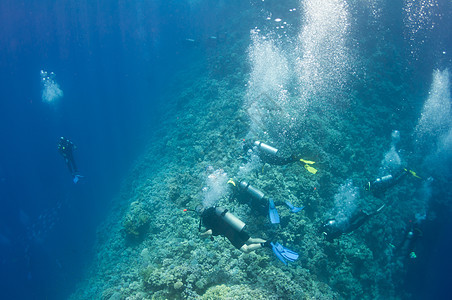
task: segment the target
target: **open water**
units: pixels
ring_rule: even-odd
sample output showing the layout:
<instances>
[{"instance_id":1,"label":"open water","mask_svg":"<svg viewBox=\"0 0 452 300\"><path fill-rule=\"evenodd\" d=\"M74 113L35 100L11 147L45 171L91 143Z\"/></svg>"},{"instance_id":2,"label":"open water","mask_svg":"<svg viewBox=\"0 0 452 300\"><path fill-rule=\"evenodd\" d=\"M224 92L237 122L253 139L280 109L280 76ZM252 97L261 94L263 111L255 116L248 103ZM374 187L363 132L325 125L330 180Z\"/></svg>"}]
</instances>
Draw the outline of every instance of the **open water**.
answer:
<instances>
[{"instance_id":1,"label":"open water","mask_svg":"<svg viewBox=\"0 0 452 300\"><path fill-rule=\"evenodd\" d=\"M333 299L451 299L452 237L452 114L451 99L452 45L452 3L446 0L286 0L92 1L4 0L0 1L0 298L5 299L242 299ZM201 204L226 206L247 223L252 235L275 239L301 254L300 259L286 267L269 252L258 248L254 254L242 254L225 240L203 241L198 237L198 216L181 211ZM280 207L281 224L276 227L239 198L230 202L228 178L244 179L283 204L286 199L305 209L295 215ZM257 156L242 151L243 141L258 140L315 163L316 174L309 173L300 162L283 167L263 163ZM359 208L372 212L385 203L384 209L369 219L363 226L329 243L319 232L320 224L331 217L345 224ZM374 197L363 190L364 183L406 167L418 176L408 175L383 196ZM77 145L74 155L81 178L76 185L56 147L62 135ZM414 229L420 237L405 248L407 231Z\"/></svg>"}]
</instances>

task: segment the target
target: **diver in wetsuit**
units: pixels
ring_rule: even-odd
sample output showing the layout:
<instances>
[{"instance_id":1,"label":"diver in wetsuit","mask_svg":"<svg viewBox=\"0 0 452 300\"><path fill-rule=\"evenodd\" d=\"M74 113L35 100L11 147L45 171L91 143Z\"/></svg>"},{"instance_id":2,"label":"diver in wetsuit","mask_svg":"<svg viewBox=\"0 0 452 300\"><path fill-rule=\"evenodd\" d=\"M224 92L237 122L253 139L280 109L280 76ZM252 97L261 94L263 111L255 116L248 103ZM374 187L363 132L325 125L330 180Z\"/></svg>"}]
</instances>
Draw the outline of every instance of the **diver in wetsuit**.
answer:
<instances>
[{"instance_id":1,"label":"diver in wetsuit","mask_svg":"<svg viewBox=\"0 0 452 300\"><path fill-rule=\"evenodd\" d=\"M251 198L249 205L256 212L262 215L266 215L268 213L270 220L272 224L280 224L280 218L278 213L275 207L282 204L277 203L270 197L267 198L264 193L248 183L244 181L239 181L235 182L231 179L228 183L230 183L233 187L233 193L230 198L236 197L239 194L245 195ZM305 207L294 207L289 201L285 201L285 203L294 214L302 210Z\"/></svg>"},{"instance_id":2,"label":"diver in wetsuit","mask_svg":"<svg viewBox=\"0 0 452 300\"><path fill-rule=\"evenodd\" d=\"M203 237L209 237L212 241L214 236L224 236L230 241L232 245L244 253L248 253L263 247L271 248L274 253L280 261L287 265L288 262L293 262L298 259L299 255L295 252L289 249L288 249L276 242L273 242L259 238L252 238L244 229L246 224L231 213L227 209L220 207L211 207L207 208L202 208L198 210L200 217L199 231L201 232L201 225L203 224L206 230L200 234Z\"/></svg>"},{"instance_id":3,"label":"diver in wetsuit","mask_svg":"<svg viewBox=\"0 0 452 300\"><path fill-rule=\"evenodd\" d=\"M279 156L279 150L271 146L266 144L259 141L252 142L247 140L243 146L244 151L247 152L255 147L257 148L259 158L265 163L273 165L284 165L298 161L298 159L293 155L286 157Z\"/></svg>"},{"instance_id":4,"label":"diver in wetsuit","mask_svg":"<svg viewBox=\"0 0 452 300\"><path fill-rule=\"evenodd\" d=\"M385 205L382 206L372 213L367 213L361 209L355 211L349 219L344 221L338 221L334 218L329 219L321 226L320 230L324 235L327 241L331 242L335 239L341 236L341 235L349 233L355 230L361 226L369 219L374 215L378 213L383 209Z\"/></svg>"},{"instance_id":5,"label":"diver in wetsuit","mask_svg":"<svg viewBox=\"0 0 452 300\"><path fill-rule=\"evenodd\" d=\"M211 208L203 209L200 211L202 223L207 230L200 235L204 237L209 237L221 235L227 238L235 247L243 252L248 253L264 246L266 240L259 238L252 238L243 228L247 225L232 214L226 209L219 207L209 207Z\"/></svg>"},{"instance_id":6,"label":"diver in wetsuit","mask_svg":"<svg viewBox=\"0 0 452 300\"><path fill-rule=\"evenodd\" d=\"M415 247L416 249L416 244L419 238L422 237L422 232L419 225L420 225L417 221L413 224L410 220L410 222L406 230L405 235L402 241L398 247L397 246L397 251L398 257L403 258L404 258L408 257L412 259L416 258Z\"/></svg>"},{"instance_id":7,"label":"diver in wetsuit","mask_svg":"<svg viewBox=\"0 0 452 300\"><path fill-rule=\"evenodd\" d=\"M317 169L311 166L316 162L312 161L303 159L292 155L284 157L285 156L280 156L280 151L272 146L266 144L259 141L252 142L248 141L244 143L243 148L244 152L247 153L255 149L259 157L262 162L267 163L271 165L278 165L280 166L285 165L299 161L304 164L304 168L309 172L313 174L317 174Z\"/></svg>"},{"instance_id":8,"label":"diver in wetsuit","mask_svg":"<svg viewBox=\"0 0 452 300\"><path fill-rule=\"evenodd\" d=\"M78 171L75 162L73 154L73 150L75 150L76 146L68 139L64 137L60 137L60 139L57 147L59 152L63 157L73 178L74 183L77 183L78 181L82 176L78 175Z\"/></svg>"},{"instance_id":9,"label":"diver in wetsuit","mask_svg":"<svg viewBox=\"0 0 452 300\"><path fill-rule=\"evenodd\" d=\"M375 197L379 197L383 196L386 191L394 186L402 180L408 173L412 172L413 176L416 176L414 172L411 171L406 169L402 169L397 172L380 177L371 182L369 181L364 187L366 191L370 191Z\"/></svg>"}]
</instances>

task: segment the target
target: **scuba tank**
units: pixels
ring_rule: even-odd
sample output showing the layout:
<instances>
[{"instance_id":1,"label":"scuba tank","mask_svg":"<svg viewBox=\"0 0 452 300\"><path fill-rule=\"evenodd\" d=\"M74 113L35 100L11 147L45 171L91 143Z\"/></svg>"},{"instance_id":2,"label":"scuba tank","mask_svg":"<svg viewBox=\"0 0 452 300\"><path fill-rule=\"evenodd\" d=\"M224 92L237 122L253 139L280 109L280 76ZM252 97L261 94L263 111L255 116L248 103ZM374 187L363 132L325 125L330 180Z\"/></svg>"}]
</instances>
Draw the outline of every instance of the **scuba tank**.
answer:
<instances>
[{"instance_id":1,"label":"scuba tank","mask_svg":"<svg viewBox=\"0 0 452 300\"><path fill-rule=\"evenodd\" d=\"M375 194L373 195L378 195L382 194L388 189L392 187L398 183L401 179L407 175L409 171L405 169L404 169L393 175L391 174L376 179L372 182L368 182L365 187L366 191L370 191Z\"/></svg>"},{"instance_id":2,"label":"scuba tank","mask_svg":"<svg viewBox=\"0 0 452 300\"><path fill-rule=\"evenodd\" d=\"M299 160L296 157L292 155L285 157L279 155L280 151L277 149L271 146L261 142L257 141L253 143L257 148L258 149L260 154L259 156L263 162L273 165L285 165Z\"/></svg>"},{"instance_id":3,"label":"scuba tank","mask_svg":"<svg viewBox=\"0 0 452 300\"><path fill-rule=\"evenodd\" d=\"M239 232L242 231L246 224L231 213L226 209L219 207L215 207L215 211L216 215L220 216L227 223L237 231Z\"/></svg>"},{"instance_id":4,"label":"scuba tank","mask_svg":"<svg viewBox=\"0 0 452 300\"><path fill-rule=\"evenodd\" d=\"M240 181L239 186L239 187L245 191L252 197L258 200L262 200L264 197L265 196L263 192L252 186L246 182L244 181Z\"/></svg>"},{"instance_id":5,"label":"scuba tank","mask_svg":"<svg viewBox=\"0 0 452 300\"><path fill-rule=\"evenodd\" d=\"M250 199L249 203L248 203L251 209L261 215L265 215L269 213L270 206L270 200L266 198L264 193L251 185L244 181L240 181L239 184L239 188L242 193L247 195ZM277 210L274 207L273 210Z\"/></svg>"},{"instance_id":6,"label":"scuba tank","mask_svg":"<svg viewBox=\"0 0 452 300\"><path fill-rule=\"evenodd\" d=\"M258 150L263 152L264 153L268 155L275 156L278 151L279 150L275 148L259 141L255 141L254 144L254 145L258 147Z\"/></svg>"},{"instance_id":7,"label":"scuba tank","mask_svg":"<svg viewBox=\"0 0 452 300\"><path fill-rule=\"evenodd\" d=\"M389 187L392 183L394 179L394 177L390 174L376 179L371 183L369 182L370 191L371 190L376 191L380 191L384 190Z\"/></svg>"}]
</instances>

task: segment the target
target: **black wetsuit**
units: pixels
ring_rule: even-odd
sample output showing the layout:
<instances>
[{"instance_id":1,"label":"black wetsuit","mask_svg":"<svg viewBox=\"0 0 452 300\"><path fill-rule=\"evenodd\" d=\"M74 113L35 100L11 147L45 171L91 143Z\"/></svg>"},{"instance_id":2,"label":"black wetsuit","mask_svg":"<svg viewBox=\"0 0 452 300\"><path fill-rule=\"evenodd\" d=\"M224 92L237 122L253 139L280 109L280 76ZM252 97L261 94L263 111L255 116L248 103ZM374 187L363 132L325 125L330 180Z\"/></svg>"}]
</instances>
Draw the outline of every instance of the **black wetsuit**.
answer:
<instances>
[{"instance_id":1,"label":"black wetsuit","mask_svg":"<svg viewBox=\"0 0 452 300\"><path fill-rule=\"evenodd\" d=\"M410 226L410 227L406 232L405 236L401 244L397 247L397 251L398 257L403 258L409 257L412 252L414 252L418 239L422 236L422 232L419 228Z\"/></svg>"},{"instance_id":2,"label":"black wetsuit","mask_svg":"<svg viewBox=\"0 0 452 300\"><path fill-rule=\"evenodd\" d=\"M325 235L326 239L330 242L344 234L350 233L352 232L361 226L372 216L378 213L384 206L383 204L379 209L372 213L367 213L360 209L356 211L352 214L349 219L345 221L339 222L335 219L330 219L325 222L321 227L321 231Z\"/></svg>"},{"instance_id":3,"label":"black wetsuit","mask_svg":"<svg viewBox=\"0 0 452 300\"><path fill-rule=\"evenodd\" d=\"M61 138L59 143L58 146L58 150L65 160L65 161L72 176L76 176L75 175L78 171L75 162L73 154L73 151L75 147L73 143L69 140L65 138Z\"/></svg>"},{"instance_id":4,"label":"black wetsuit","mask_svg":"<svg viewBox=\"0 0 452 300\"><path fill-rule=\"evenodd\" d=\"M259 158L265 163L267 163L271 165L285 165L298 161L298 159L293 156L285 157L281 157L277 155L272 155L264 153L261 151L259 151Z\"/></svg>"},{"instance_id":5,"label":"black wetsuit","mask_svg":"<svg viewBox=\"0 0 452 300\"><path fill-rule=\"evenodd\" d=\"M394 186L404 178L408 173L409 172L405 169L395 173L394 175L390 174L387 175L376 179L372 182L368 182L365 188L367 191L371 191L375 197L382 197L386 191Z\"/></svg>"},{"instance_id":6,"label":"black wetsuit","mask_svg":"<svg viewBox=\"0 0 452 300\"><path fill-rule=\"evenodd\" d=\"M220 235L226 237L238 250L242 247L250 237L243 229L240 232L236 230L230 225L220 216L216 214L215 206L205 209L201 216L202 222L207 230L212 229L212 235L216 236Z\"/></svg>"}]
</instances>

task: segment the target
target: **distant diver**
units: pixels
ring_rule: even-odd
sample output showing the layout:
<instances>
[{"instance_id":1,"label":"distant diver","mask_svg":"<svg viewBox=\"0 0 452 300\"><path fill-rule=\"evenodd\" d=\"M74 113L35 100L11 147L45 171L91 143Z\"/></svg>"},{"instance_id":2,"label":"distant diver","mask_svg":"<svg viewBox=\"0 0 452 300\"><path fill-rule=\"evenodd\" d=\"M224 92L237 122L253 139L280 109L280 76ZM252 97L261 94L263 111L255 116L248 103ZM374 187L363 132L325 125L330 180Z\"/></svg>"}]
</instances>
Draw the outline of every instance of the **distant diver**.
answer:
<instances>
[{"instance_id":1,"label":"distant diver","mask_svg":"<svg viewBox=\"0 0 452 300\"><path fill-rule=\"evenodd\" d=\"M63 157L64 158L72 177L73 177L73 182L76 183L80 180L83 176L82 176L78 174L78 170L75 162L73 152L76 148L76 146L68 139L64 137L60 137L60 139L57 147L59 152Z\"/></svg>"},{"instance_id":2,"label":"distant diver","mask_svg":"<svg viewBox=\"0 0 452 300\"><path fill-rule=\"evenodd\" d=\"M420 222L414 222L410 221L407 228L403 239L396 249L397 258L398 257L402 259L407 258L415 259L417 256L415 250L417 242L421 238L423 234L420 228Z\"/></svg>"},{"instance_id":3,"label":"distant diver","mask_svg":"<svg viewBox=\"0 0 452 300\"><path fill-rule=\"evenodd\" d=\"M298 253L286 248L277 242L273 242L259 238L252 238L244 229L246 224L226 209L221 207L210 207L208 208L200 208L196 210L200 216L199 231L202 237L210 238L212 241L214 236L223 236L227 238L234 247L245 253L249 253L260 248L271 248L278 259L286 265L290 262L296 261L299 257ZM202 224L205 228L205 232L201 232Z\"/></svg>"},{"instance_id":4,"label":"distant diver","mask_svg":"<svg viewBox=\"0 0 452 300\"><path fill-rule=\"evenodd\" d=\"M327 241L331 242L335 239L340 237L342 235L352 232L364 224L371 217L376 214L380 212L386 205L383 205L375 211L371 213L367 213L361 209L356 210L348 220L339 221L334 218L329 219L321 226L320 230L323 234Z\"/></svg>"},{"instance_id":5,"label":"distant diver","mask_svg":"<svg viewBox=\"0 0 452 300\"><path fill-rule=\"evenodd\" d=\"M281 156L279 150L271 146L259 141L252 142L250 141L246 141L243 146L243 149L246 153L250 151L254 151L256 149L259 157L263 162L272 165L285 165L299 161L303 163L306 170L313 174L317 173L317 169L313 168L314 167L310 166L316 162L298 158L294 155L286 156Z\"/></svg>"},{"instance_id":6,"label":"distant diver","mask_svg":"<svg viewBox=\"0 0 452 300\"><path fill-rule=\"evenodd\" d=\"M262 215L268 214L271 224L280 224L280 217L276 208L276 206L281 204L275 204L275 201L269 197L267 198L264 193L248 183L244 181L237 181L237 182L231 179L227 182L232 185L233 191L231 198L235 197L240 194L251 198L249 204L252 209L256 212ZM285 201L285 203L294 214L302 210L305 207L296 207L292 205L289 201Z\"/></svg>"}]
</instances>

